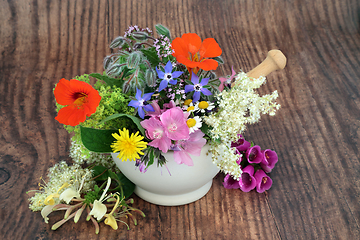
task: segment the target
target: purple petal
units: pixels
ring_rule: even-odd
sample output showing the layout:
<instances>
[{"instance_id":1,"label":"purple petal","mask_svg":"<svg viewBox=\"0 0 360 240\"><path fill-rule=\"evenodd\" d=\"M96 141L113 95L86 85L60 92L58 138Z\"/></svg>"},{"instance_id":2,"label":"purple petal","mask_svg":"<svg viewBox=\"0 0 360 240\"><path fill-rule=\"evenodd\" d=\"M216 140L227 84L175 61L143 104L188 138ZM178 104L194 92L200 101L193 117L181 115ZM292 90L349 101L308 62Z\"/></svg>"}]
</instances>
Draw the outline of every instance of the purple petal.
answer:
<instances>
[{"instance_id":1,"label":"purple petal","mask_svg":"<svg viewBox=\"0 0 360 240\"><path fill-rule=\"evenodd\" d=\"M192 73L191 82L195 85L199 83L199 79L197 75L193 72Z\"/></svg>"},{"instance_id":2,"label":"purple petal","mask_svg":"<svg viewBox=\"0 0 360 240\"><path fill-rule=\"evenodd\" d=\"M183 74L183 72L181 71L176 71L172 73L172 77L175 78L177 78Z\"/></svg>"},{"instance_id":3,"label":"purple petal","mask_svg":"<svg viewBox=\"0 0 360 240\"><path fill-rule=\"evenodd\" d=\"M250 148L246 151L246 156L249 163L260 163L262 161L263 155L261 152L261 150L260 146L256 145Z\"/></svg>"},{"instance_id":4,"label":"purple petal","mask_svg":"<svg viewBox=\"0 0 360 240\"><path fill-rule=\"evenodd\" d=\"M172 66L171 61L168 61L166 65L165 66L165 73L171 73L172 71Z\"/></svg>"},{"instance_id":5,"label":"purple petal","mask_svg":"<svg viewBox=\"0 0 360 240\"><path fill-rule=\"evenodd\" d=\"M140 118L144 119L145 114L143 108L141 107L138 108L138 113L140 117Z\"/></svg>"},{"instance_id":6,"label":"purple petal","mask_svg":"<svg viewBox=\"0 0 360 240\"><path fill-rule=\"evenodd\" d=\"M209 78L203 78L200 83L200 85L204 86L208 84Z\"/></svg>"},{"instance_id":7,"label":"purple petal","mask_svg":"<svg viewBox=\"0 0 360 240\"><path fill-rule=\"evenodd\" d=\"M177 84L177 80L170 80L169 83L173 85L176 85Z\"/></svg>"},{"instance_id":8,"label":"purple petal","mask_svg":"<svg viewBox=\"0 0 360 240\"><path fill-rule=\"evenodd\" d=\"M207 96L212 95L212 94L208 89L204 88L202 88L201 91L203 94Z\"/></svg>"},{"instance_id":9,"label":"purple petal","mask_svg":"<svg viewBox=\"0 0 360 240\"><path fill-rule=\"evenodd\" d=\"M260 164L261 168L266 172L268 173L271 172L275 165L278 161L278 157L275 151L269 150L271 149L267 149L263 151L262 150L263 156L263 158L261 163Z\"/></svg>"},{"instance_id":10,"label":"purple petal","mask_svg":"<svg viewBox=\"0 0 360 240\"><path fill-rule=\"evenodd\" d=\"M153 92L149 93L147 93L143 95L142 99L145 101L146 101L150 100L151 96L155 93Z\"/></svg>"},{"instance_id":11,"label":"purple petal","mask_svg":"<svg viewBox=\"0 0 360 240\"><path fill-rule=\"evenodd\" d=\"M185 93L187 93L193 91L194 91L194 85L186 85L185 88Z\"/></svg>"},{"instance_id":12,"label":"purple petal","mask_svg":"<svg viewBox=\"0 0 360 240\"><path fill-rule=\"evenodd\" d=\"M241 175L239 183L241 191L248 192L250 191L256 187L257 182L254 176L253 175L254 171L254 167L251 165L249 165L243 169L243 173Z\"/></svg>"},{"instance_id":13,"label":"purple petal","mask_svg":"<svg viewBox=\"0 0 360 240\"><path fill-rule=\"evenodd\" d=\"M224 179L223 186L228 189L236 189L240 188L239 181L236 180L230 175L228 173Z\"/></svg>"},{"instance_id":14,"label":"purple petal","mask_svg":"<svg viewBox=\"0 0 360 240\"><path fill-rule=\"evenodd\" d=\"M197 102L200 98L200 92L196 91L195 90L193 97L193 102Z\"/></svg>"},{"instance_id":15,"label":"purple petal","mask_svg":"<svg viewBox=\"0 0 360 240\"><path fill-rule=\"evenodd\" d=\"M143 108L145 111L150 112L154 112L154 108L149 104L147 106L146 104Z\"/></svg>"},{"instance_id":16,"label":"purple petal","mask_svg":"<svg viewBox=\"0 0 360 240\"><path fill-rule=\"evenodd\" d=\"M164 79L164 77L165 73L160 70L157 69L157 66L156 69L158 76L160 79Z\"/></svg>"},{"instance_id":17,"label":"purple petal","mask_svg":"<svg viewBox=\"0 0 360 240\"><path fill-rule=\"evenodd\" d=\"M141 90L136 88L136 93L135 98L140 101L142 98L142 91Z\"/></svg>"},{"instance_id":18,"label":"purple petal","mask_svg":"<svg viewBox=\"0 0 360 240\"><path fill-rule=\"evenodd\" d=\"M161 91L168 86L168 81L166 80L162 80L160 83L159 89L159 93Z\"/></svg>"},{"instance_id":19,"label":"purple petal","mask_svg":"<svg viewBox=\"0 0 360 240\"><path fill-rule=\"evenodd\" d=\"M262 170L258 170L255 174L254 176L256 180L256 188L257 192L261 193L265 191L270 189L272 185L272 181L270 177L266 175L264 171Z\"/></svg>"},{"instance_id":20,"label":"purple petal","mask_svg":"<svg viewBox=\"0 0 360 240\"><path fill-rule=\"evenodd\" d=\"M140 101L132 100L131 100L128 105L129 106L136 108L138 108L140 103L138 102Z\"/></svg>"}]
</instances>

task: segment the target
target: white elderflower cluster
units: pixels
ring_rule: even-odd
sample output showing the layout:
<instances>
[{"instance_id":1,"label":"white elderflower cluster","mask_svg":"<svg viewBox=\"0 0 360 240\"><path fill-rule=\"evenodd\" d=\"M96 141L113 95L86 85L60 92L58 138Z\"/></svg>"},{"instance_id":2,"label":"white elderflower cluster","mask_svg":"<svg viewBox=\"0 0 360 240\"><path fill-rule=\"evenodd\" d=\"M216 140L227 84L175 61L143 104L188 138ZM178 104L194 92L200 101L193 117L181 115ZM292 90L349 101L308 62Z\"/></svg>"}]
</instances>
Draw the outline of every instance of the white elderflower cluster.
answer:
<instances>
[{"instance_id":1,"label":"white elderflower cluster","mask_svg":"<svg viewBox=\"0 0 360 240\"><path fill-rule=\"evenodd\" d=\"M212 140L211 144L211 148L210 150L212 154L212 158L215 165L216 164L218 168L222 170L225 174L229 174L233 176L236 180L238 180L242 173L242 171L236 161L242 156L240 155L235 153L235 149L230 147L230 143L226 144L223 142L219 144Z\"/></svg>"},{"instance_id":2,"label":"white elderflower cluster","mask_svg":"<svg viewBox=\"0 0 360 240\"><path fill-rule=\"evenodd\" d=\"M76 164L70 166L69 167L65 161L61 161L53 166L48 171L48 182L39 183L39 190L35 190L36 192L34 196L28 199L30 200L29 208L33 211L39 211L49 204L45 204L51 200L56 204L60 203L59 196L66 188L71 186L79 189L82 180L84 177L84 184L81 190L81 194L93 189L95 182L91 179L92 177L91 170L87 169L83 169L80 165Z\"/></svg>"},{"instance_id":3,"label":"white elderflower cluster","mask_svg":"<svg viewBox=\"0 0 360 240\"><path fill-rule=\"evenodd\" d=\"M232 175L236 178L240 177L241 173L238 170L236 175L232 173L236 163L235 156L237 156L229 147L226 154L217 154L224 150L224 146L230 146L231 142L234 142L238 140L238 135L244 132L247 124L252 124L259 121L261 114L265 114L274 115L275 113L281 106L274 101L278 96L277 90L269 95L260 96L253 90L265 83L265 77L254 79L247 77L246 73L241 72L236 77L236 85L229 91L222 91L217 97L219 101L219 111L211 114L207 117L203 117L205 122L212 127L210 132L212 139L221 139L222 144L217 144L215 140L212 146L213 156L213 160L221 169L221 170Z\"/></svg>"},{"instance_id":4,"label":"white elderflower cluster","mask_svg":"<svg viewBox=\"0 0 360 240\"><path fill-rule=\"evenodd\" d=\"M117 168L115 163L112 159L111 155L107 153L100 153L92 152L85 148L83 144L75 141L71 141L70 152L69 156L70 156L75 163L79 164L83 164L83 163L100 165L110 169L115 172L119 172L118 168Z\"/></svg>"}]
</instances>

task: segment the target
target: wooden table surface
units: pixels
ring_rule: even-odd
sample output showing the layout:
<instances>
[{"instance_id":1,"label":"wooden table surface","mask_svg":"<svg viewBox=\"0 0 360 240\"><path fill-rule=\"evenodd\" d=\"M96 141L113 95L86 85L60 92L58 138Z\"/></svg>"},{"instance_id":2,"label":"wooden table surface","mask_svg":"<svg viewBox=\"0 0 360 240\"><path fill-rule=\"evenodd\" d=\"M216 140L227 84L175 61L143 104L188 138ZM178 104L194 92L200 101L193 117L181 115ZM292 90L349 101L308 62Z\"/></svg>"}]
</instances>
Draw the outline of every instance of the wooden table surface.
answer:
<instances>
[{"instance_id":1,"label":"wooden table surface","mask_svg":"<svg viewBox=\"0 0 360 240\"><path fill-rule=\"evenodd\" d=\"M0 0L0 209L0 239L225 239L360 239L360 164L359 160L360 132L360 1L356 0L200 0L160 0L156 1L106 0L62 0ZM260 94L267 94L277 89L279 93L278 101L282 107L274 117L264 116L261 123L250 126L244 136L264 148L274 149L278 153L279 161L271 174L273 185L270 190L262 194L255 192L245 193L238 190L228 190L222 187L223 173L217 176L209 193L197 202L177 207L165 207L153 205L134 196L134 206L143 210L147 216L143 218L138 217L138 226L130 225L130 231L123 225L117 232L101 223L100 234L96 235L90 222L67 223L55 232L50 229L51 225L45 224L40 214L31 212L28 208L28 190L37 188L40 176L46 176L47 169L62 159L68 160L70 136L54 118L56 114L52 90L56 82L63 77L68 79L79 74L102 71L102 60L111 50L107 47L114 37L122 35L129 25L154 28L156 23L161 23L170 29L174 38L184 33L195 32L203 38L214 37L223 49L222 57L227 61L217 70L220 75L231 74L231 65L237 71L249 71L264 59L269 49L280 49L289 59L285 69L269 75L265 86L260 89Z\"/></svg>"}]
</instances>

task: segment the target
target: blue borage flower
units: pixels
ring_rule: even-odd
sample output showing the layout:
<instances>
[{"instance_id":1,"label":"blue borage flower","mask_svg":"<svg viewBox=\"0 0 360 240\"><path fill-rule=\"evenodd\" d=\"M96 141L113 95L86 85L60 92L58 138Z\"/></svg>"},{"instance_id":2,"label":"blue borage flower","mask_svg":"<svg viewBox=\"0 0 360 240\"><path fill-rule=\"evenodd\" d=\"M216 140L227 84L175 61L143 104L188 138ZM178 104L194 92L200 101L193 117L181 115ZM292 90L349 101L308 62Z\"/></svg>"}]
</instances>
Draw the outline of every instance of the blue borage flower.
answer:
<instances>
[{"instance_id":1,"label":"blue borage flower","mask_svg":"<svg viewBox=\"0 0 360 240\"><path fill-rule=\"evenodd\" d=\"M159 78L162 79L159 86L159 92L168 86L168 84L176 85L177 84L177 80L174 78L178 78L182 74L184 73L182 71L178 71L172 72L173 69L171 61L168 61L166 65L165 64L164 72L156 68L157 73Z\"/></svg>"},{"instance_id":2,"label":"blue borage flower","mask_svg":"<svg viewBox=\"0 0 360 240\"><path fill-rule=\"evenodd\" d=\"M150 111L154 111L153 107L150 104L146 105L145 106L146 101L150 100L150 99L154 92L150 93L147 93L142 96L142 91L138 89L136 89L136 94L135 96L136 100L131 100L128 105L129 106L136 108L140 117L143 119L144 119L145 114L144 110L148 112Z\"/></svg>"},{"instance_id":3,"label":"blue borage flower","mask_svg":"<svg viewBox=\"0 0 360 240\"><path fill-rule=\"evenodd\" d=\"M185 88L185 93L195 91L193 97L193 102L195 102L199 101L201 93L207 96L212 95L212 93L207 89L203 87L208 84L209 78L203 78L199 84L199 78L193 71L191 81L194 84L192 85L186 85Z\"/></svg>"}]
</instances>

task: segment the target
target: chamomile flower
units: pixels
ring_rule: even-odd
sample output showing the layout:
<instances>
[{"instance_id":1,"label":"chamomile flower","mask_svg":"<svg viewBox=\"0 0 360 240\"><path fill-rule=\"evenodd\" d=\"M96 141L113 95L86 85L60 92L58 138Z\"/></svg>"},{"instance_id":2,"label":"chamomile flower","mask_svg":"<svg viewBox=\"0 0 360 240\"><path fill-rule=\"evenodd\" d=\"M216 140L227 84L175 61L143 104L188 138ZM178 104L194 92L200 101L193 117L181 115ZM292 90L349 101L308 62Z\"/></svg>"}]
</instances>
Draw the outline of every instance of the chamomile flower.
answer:
<instances>
[{"instance_id":1,"label":"chamomile flower","mask_svg":"<svg viewBox=\"0 0 360 240\"><path fill-rule=\"evenodd\" d=\"M195 109L196 107L197 111L199 111L203 113L207 112L206 111L206 110L210 111L215 108L214 103L207 101L202 101L197 103L196 102Z\"/></svg>"},{"instance_id":2,"label":"chamomile flower","mask_svg":"<svg viewBox=\"0 0 360 240\"><path fill-rule=\"evenodd\" d=\"M200 117L198 116L193 117L195 118L189 118L186 123L189 128L189 132L190 134L200 129L202 125L202 121Z\"/></svg>"}]
</instances>

